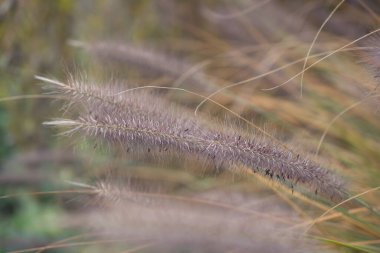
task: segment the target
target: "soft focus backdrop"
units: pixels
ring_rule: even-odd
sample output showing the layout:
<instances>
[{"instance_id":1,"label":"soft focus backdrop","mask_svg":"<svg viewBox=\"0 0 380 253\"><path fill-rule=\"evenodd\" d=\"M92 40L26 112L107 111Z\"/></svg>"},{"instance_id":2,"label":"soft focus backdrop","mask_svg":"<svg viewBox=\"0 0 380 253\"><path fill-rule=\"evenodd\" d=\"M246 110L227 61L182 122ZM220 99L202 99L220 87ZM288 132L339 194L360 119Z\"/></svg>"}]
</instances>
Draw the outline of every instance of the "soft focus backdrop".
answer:
<instances>
[{"instance_id":1,"label":"soft focus backdrop","mask_svg":"<svg viewBox=\"0 0 380 253\"><path fill-rule=\"evenodd\" d=\"M15 195L0 200L0 252L40 247L64 238L82 233L78 220L88 212L87 197L68 193L37 195L32 192L41 192L78 189L73 181L90 184L100 178L107 178L114 173L119 177L136 182L142 190L189 194L203 193L217 189L261 196L264 200L273 197L280 206L295 213L306 222L324 213L332 204L312 195L306 196L284 190L274 183L258 177L232 173L217 174L204 168L191 168L191 164L182 165L180 161L161 164L157 164L149 159L130 157L105 147L98 147L92 142L58 136L59 131L43 126L42 122L64 115L61 102L53 99L23 96L46 94L43 83L35 79L36 74L65 82L69 74L90 76L99 80L124 80L132 87L147 85L170 86L186 89L206 96L227 85L246 80L243 84L222 91L212 98L275 136L286 144L332 169L346 181L352 195L380 186L380 93L376 92L380 81L380 37L376 33L346 47L317 64L303 75L302 96L300 75L279 88L266 90L281 84L300 72L312 42L322 24L340 1L303 1L260 0L222 1L211 0L177 1L173 0L145 1L58 0L52 1L1 0L0 5L0 195ZM310 235L334 252L380 252L380 217L378 213L380 193L375 190L360 197L363 206L351 205L330 213L337 215L317 225ZM335 50L380 27L380 2L371 0L346 0L337 10L321 31L311 51L308 66ZM255 129L213 104L206 102L198 109L217 123L232 124L249 132ZM173 91L158 91L174 102L194 111L202 99L187 93ZM100 244L65 247L50 252L111 252L107 245ZM124 55L114 54L111 49L121 45L129 49ZM112 252L121 252L127 249L118 245ZM292 63L286 68L268 73ZM253 78L267 73L263 78ZM326 137L319 143L326 130Z\"/></svg>"}]
</instances>

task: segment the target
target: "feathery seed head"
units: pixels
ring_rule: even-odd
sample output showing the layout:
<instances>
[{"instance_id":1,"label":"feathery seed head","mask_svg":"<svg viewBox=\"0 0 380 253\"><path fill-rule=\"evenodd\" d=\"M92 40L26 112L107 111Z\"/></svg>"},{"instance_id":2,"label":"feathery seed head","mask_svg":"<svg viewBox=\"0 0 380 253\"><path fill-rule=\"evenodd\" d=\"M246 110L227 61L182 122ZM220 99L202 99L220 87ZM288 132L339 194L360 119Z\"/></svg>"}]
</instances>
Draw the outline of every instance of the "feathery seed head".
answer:
<instances>
[{"instance_id":1,"label":"feathery seed head","mask_svg":"<svg viewBox=\"0 0 380 253\"><path fill-rule=\"evenodd\" d=\"M311 191L333 198L342 198L343 190L342 183L332 172L316 163L272 142L266 138L257 135L251 136L238 133L233 129L226 129L210 126L204 118L194 116L183 109L174 107L159 97L139 90L123 92L117 87L111 85L107 87L97 86L80 81L71 80L67 86L57 85L58 91L69 97L72 103L80 104L83 108L76 119L51 121L44 124L50 125L63 126L71 129L65 133L71 133L79 131L95 138L100 138L113 143L120 143L125 147L147 153L155 152L162 156L168 151L184 156L194 156L212 162L220 168L227 168L244 166L269 177L280 181L289 182L291 186L298 183L309 186Z\"/></svg>"},{"instance_id":2,"label":"feathery seed head","mask_svg":"<svg viewBox=\"0 0 380 253\"><path fill-rule=\"evenodd\" d=\"M243 206L247 203L253 203L261 200L255 196L239 194L237 201L236 194L232 195L227 192L217 192L211 193L213 197L222 197L223 201L213 201L207 192L201 196L181 196L161 194L152 194L135 191L125 187L118 189L112 184L100 184L100 187L107 187L106 194L102 195L99 208L86 217L88 225L95 232L105 238L124 240L130 242L148 241L154 244L154 252L177 251L181 249L196 251L207 249L207 252L218 252L228 250L242 252L316 252L317 248L315 243L304 238L300 230L289 230L290 226L298 220L295 214L284 208L274 208L279 205L279 201L263 204L250 204L248 208L236 208L236 206ZM259 210L266 209L265 213ZM272 211L277 209L276 214Z\"/></svg>"}]
</instances>

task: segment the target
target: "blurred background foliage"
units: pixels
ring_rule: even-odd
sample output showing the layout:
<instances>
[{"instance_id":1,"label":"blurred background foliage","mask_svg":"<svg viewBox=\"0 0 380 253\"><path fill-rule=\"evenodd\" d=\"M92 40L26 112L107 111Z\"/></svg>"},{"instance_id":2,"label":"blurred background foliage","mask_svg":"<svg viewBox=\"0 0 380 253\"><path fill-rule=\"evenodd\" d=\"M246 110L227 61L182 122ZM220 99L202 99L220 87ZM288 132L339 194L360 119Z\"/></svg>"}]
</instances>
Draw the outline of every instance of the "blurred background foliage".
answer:
<instances>
[{"instance_id":1,"label":"blurred background foliage","mask_svg":"<svg viewBox=\"0 0 380 253\"><path fill-rule=\"evenodd\" d=\"M150 76L143 68L121 62L110 65L80 49L70 46L69 40L77 40L87 42L116 41L148 48L185 62L190 66L200 64L209 81L206 87L197 87L186 81L178 85L205 95L228 84L250 78L304 57L317 30L339 1L298 0L294 1L235 1L199 0L125 1L79 0L32 1L1 0L0 8L0 98L32 94L41 94L45 92L34 74L65 80L67 73L83 69L99 77L127 79L132 84L146 85L153 84L167 86L181 77L164 74ZM0 199L0 252L44 245L77 232L64 222L67 215L82 208L69 196L35 196L26 193L65 189L69 187L65 180L86 181L104 174L107 168L130 167L130 173L146 180L164 182L164 187L176 191L189 191L232 186L230 176L218 178L189 170L175 170L176 166L159 168L151 163L145 163L93 148L91 142L67 140L55 136L56 132L43 126L42 122L57 116L60 104L49 99L24 99L0 102L0 195L21 194L14 198ZM379 81L363 62L364 51L339 53L322 62L307 72L304 78L304 95L300 98L299 77L273 92L261 90L280 84L299 72L303 62L257 80L222 92L213 98L258 125L274 133L286 143L307 153L313 153L323 132L334 117L344 109L376 91ZM368 99L336 121L329 131L318 160L333 168L347 180L352 194L380 185L380 140L379 99ZM333 50L379 27L380 2L367 0L349 0L341 6L324 28L314 47L312 54ZM343 233L339 225L344 224L344 218L321 229L323 237L335 240L332 244L338 252L376 252L380 247L379 216L363 213L359 218L365 220L370 232L359 229L347 221L348 227ZM172 99L193 110L200 100L183 94L168 92ZM251 182L241 178L236 181L251 191L270 193L268 183ZM238 121L210 103L206 103L201 110L208 115L217 115L231 121ZM322 213L291 194L285 197L303 208L312 218ZM376 192L362 197L374 208L378 208L380 194ZM376 241L363 250L348 244L355 241ZM77 248L68 248L56 252L78 252ZM255 10L251 8L260 2L269 2Z\"/></svg>"}]
</instances>

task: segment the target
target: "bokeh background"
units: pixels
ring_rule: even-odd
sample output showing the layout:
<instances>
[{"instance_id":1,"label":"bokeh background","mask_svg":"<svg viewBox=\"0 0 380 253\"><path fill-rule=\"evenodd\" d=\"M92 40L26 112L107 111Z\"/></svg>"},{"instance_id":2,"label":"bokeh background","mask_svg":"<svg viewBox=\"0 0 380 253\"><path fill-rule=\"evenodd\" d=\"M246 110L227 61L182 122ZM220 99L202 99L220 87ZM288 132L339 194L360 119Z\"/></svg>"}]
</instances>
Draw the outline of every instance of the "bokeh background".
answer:
<instances>
[{"instance_id":1,"label":"bokeh background","mask_svg":"<svg viewBox=\"0 0 380 253\"><path fill-rule=\"evenodd\" d=\"M166 0L112 1L60 0L53 1L1 0L0 5L0 195L15 194L12 198L0 199L0 252L37 247L81 232L72 215L86 211L80 199L70 194L37 196L29 193L36 192L72 189L68 181L87 182L105 175L110 168L121 171L128 166L127 174L140 179L141 184L168 189L172 192L195 192L218 188L239 188L265 196L282 195L279 202L301 211L308 218L317 217L331 205L309 196L308 201L290 192L281 195L272 184L260 179L228 174L219 176L194 168L182 168L178 163L162 166L143 159L125 158L122 154L92 147L94 143L57 136L58 131L42 125L44 121L61 116L61 102L47 98L17 97L47 93L42 84L33 77L39 75L65 81L69 73L86 73L100 79L125 79L133 86L151 85L172 86L188 89L206 96L224 86L254 77L298 60L298 63L266 76L221 92L214 99L258 126L267 130L288 145L307 154L314 154L322 135L333 119L348 107L355 105L331 125L316 160L330 167L346 180L351 193L355 194L380 185L380 130L378 80L380 68L379 50L380 38L375 34L322 61L305 73L303 94L301 98L299 77L275 90L262 90L281 84L302 70L303 60L320 26L340 1L284 1L278 0L242 1L184 1ZM320 225L317 234L328 247L338 252L377 252L380 248L379 216L367 210L379 208L379 193L375 191L361 197L369 209L350 213L352 206L338 212L342 217ZM369 0L347 0L338 9L322 30L311 52L320 56L309 59L308 66L323 56L323 52L332 51L380 27L380 2ZM106 51L86 50L83 45L103 43L127 46L133 52L148 52L151 58L145 58L139 53L118 57ZM215 122L229 121L246 129L252 128L211 103L205 103L199 111L215 118ZM184 93L169 91L164 96L193 111L201 99ZM102 252L101 248L86 246L59 249L55 252ZM310 202L319 203L322 207L313 206Z\"/></svg>"}]
</instances>

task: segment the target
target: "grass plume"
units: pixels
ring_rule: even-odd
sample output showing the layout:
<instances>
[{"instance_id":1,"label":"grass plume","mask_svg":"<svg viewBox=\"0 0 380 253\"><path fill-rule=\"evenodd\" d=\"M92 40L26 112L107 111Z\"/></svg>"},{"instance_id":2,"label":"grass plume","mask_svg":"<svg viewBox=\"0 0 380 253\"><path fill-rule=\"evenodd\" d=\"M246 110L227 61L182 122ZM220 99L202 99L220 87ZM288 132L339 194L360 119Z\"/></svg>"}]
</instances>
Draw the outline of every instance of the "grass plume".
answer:
<instances>
[{"instance_id":1,"label":"grass plume","mask_svg":"<svg viewBox=\"0 0 380 253\"><path fill-rule=\"evenodd\" d=\"M199 196L183 196L137 192L132 188L127 186L117 187L114 182L101 181L97 186L99 194L96 198L97 207L84 219L88 227L94 232L99 234L102 238L119 240L130 243L141 242L148 242L153 244L154 252L172 252L184 249L188 252L197 252L201 251L216 252L229 250L235 252L306 252L316 252L316 244L310 240L305 239L300 230L285 230L298 219L290 210L283 207L274 201L259 203L264 200L251 195L225 191L211 191L203 193ZM251 202L249 208L238 208ZM266 210L265 218L261 216L262 210ZM212 201L220 198L224 200ZM290 224L286 222L291 220Z\"/></svg>"},{"instance_id":2,"label":"grass plume","mask_svg":"<svg viewBox=\"0 0 380 253\"><path fill-rule=\"evenodd\" d=\"M107 63L113 63L125 65L129 67L136 67L145 76L153 75L156 76L167 76L177 79L173 86L177 86L184 82L188 83L192 86L197 87L203 90L208 87L215 85L211 79L200 69L207 64L207 61L193 66L187 62L175 56L158 52L146 46L139 46L124 42L106 41L94 42L90 43L73 40L68 40L69 45L83 49L88 53L93 56L101 62Z\"/></svg>"},{"instance_id":3,"label":"grass plume","mask_svg":"<svg viewBox=\"0 0 380 253\"><path fill-rule=\"evenodd\" d=\"M333 198L341 198L343 193L342 183L331 171L304 157L280 146L259 135L250 136L239 132L235 129L217 126L211 126L206 119L194 116L182 108L175 107L157 96L141 91L122 92L117 86L111 84L104 88L88 82L71 78L67 85L54 81L49 82L56 86L56 92L69 97L71 103L82 107L74 119L60 119L44 123L48 125L68 128L65 134L72 134L78 132L113 143L121 143L124 149L146 153L154 152L160 156L173 153L182 156L194 156L213 163L216 167L222 169L243 166L274 179L288 183L292 186L298 183L308 186L311 191Z\"/></svg>"}]
</instances>

